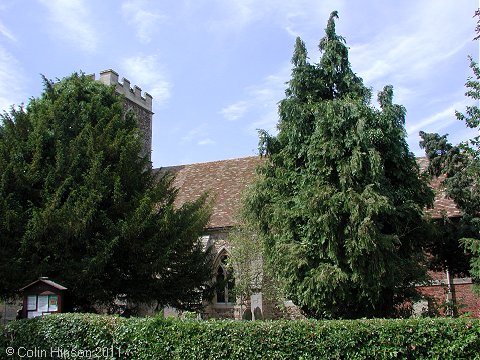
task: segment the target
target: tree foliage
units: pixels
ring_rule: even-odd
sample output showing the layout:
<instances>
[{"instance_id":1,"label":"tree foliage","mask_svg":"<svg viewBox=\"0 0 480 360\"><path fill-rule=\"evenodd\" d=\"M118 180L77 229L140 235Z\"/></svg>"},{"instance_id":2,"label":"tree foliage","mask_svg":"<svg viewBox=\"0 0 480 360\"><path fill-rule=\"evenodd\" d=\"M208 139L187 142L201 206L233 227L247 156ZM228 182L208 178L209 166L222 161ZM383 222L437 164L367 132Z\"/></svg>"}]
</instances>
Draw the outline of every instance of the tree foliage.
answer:
<instances>
[{"instance_id":1,"label":"tree foliage","mask_svg":"<svg viewBox=\"0 0 480 360\"><path fill-rule=\"evenodd\" d=\"M248 230L244 227L239 226L229 233L230 256L229 261L229 267L233 272L235 280L235 297L240 300L240 305L246 304L252 294L259 291L264 287L263 280L263 271L262 246L256 237L254 232Z\"/></svg>"},{"instance_id":2,"label":"tree foliage","mask_svg":"<svg viewBox=\"0 0 480 360\"><path fill-rule=\"evenodd\" d=\"M44 79L44 93L38 98L32 98L26 107L12 108L10 112L1 115L0 133L0 293L5 296L12 296L17 289L40 276L48 276L69 288L75 306L87 308L95 304L109 304L119 297L136 303L158 301L158 305L170 305L185 309L197 308L201 302L201 294L211 276L209 254L204 252L198 238L209 218L209 207L205 196L176 210L174 205L176 190L172 188L172 178L167 176L157 179L146 158L140 158L142 142L140 130L133 112L122 113L122 98L116 95L114 89L101 84L82 74L74 74L56 83Z\"/></svg>"},{"instance_id":3,"label":"tree foliage","mask_svg":"<svg viewBox=\"0 0 480 360\"><path fill-rule=\"evenodd\" d=\"M428 169L429 174L433 176L446 176L442 182L446 195L452 199L462 211L463 215L460 224L462 230L456 237L460 237L465 250L473 255L470 259L470 274L476 278L480 278L480 153L480 136L478 135L466 142L454 145L448 142L448 134L440 136L439 134L420 132L422 140L420 144L425 150L426 154L430 161ZM478 104L480 97L480 69L477 63L470 57L470 66L474 75L468 78L466 84L467 90L465 95L476 101L477 105L467 106L464 114L456 110L457 119L464 122L470 128L480 130L480 108Z\"/></svg>"},{"instance_id":4,"label":"tree foliage","mask_svg":"<svg viewBox=\"0 0 480 360\"><path fill-rule=\"evenodd\" d=\"M469 262L471 258L470 254L465 252L461 243L461 239L472 235L472 229L459 218L452 218L444 214L440 219L432 219L432 230L425 245L425 250L428 255L428 260L427 265L429 270L445 272L448 271L451 277L466 277L470 275L469 268Z\"/></svg>"},{"instance_id":5,"label":"tree foliage","mask_svg":"<svg viewBox=\"0 0 480 360\"><path fill-rule=\"evenodd\" d=\"M260 151L267 159L265 165L259 168L259 178L250 188L244 208L245 219L256 231L262 241L267 265L282 284L286 297L292 300L310 316L321 317L342 317L387 316L393 313L396 305L412 294L414 282L424 273L419 264L420 248L422 241L423 208L432 203L433 193L422 176L405 140L405 108L393 103L393 88L387 85L378 95L380 110L371 105L371 92L351 69L345 40L335 33L335 19L338 13L332 12L319 46L321 57L318 64L309 64L305 44L297 37L292 61L293 67L285 98L279 105L278 135L274 136L260 130Z\"/></svg>"},{"instance_id":6,"label":"tree foliage","mask_svg":"<svg viewBox=\"0 0 480 360\"><path fill-rule=\"evenodd\" d=\"M477 34L474 39L475 40L479 40L480 38L480 8L478 8L475 13L474 16L474 17L478 17L477 22L477 24L475 30Z\"/></svg>"},{"instance_id":7,"label":"tree foliage","mask_svg":"<svg viewBox=\"0 0 480 360\"><path fill-rule=\"evenodd\" d=\"M248 318L249 306L251 306L251 296L261 292L263 304L267 306L275 306L277 310L284 310L285 299L281 290L281 286L271 274L263 258L263 244L258 238L254 229L249 229L244 222L235 227L229 234L228 241L230 245L230 253L229 264L233 272L235 283L234 291L237 302L242 308L244 318Z\"/></svg>"}]
</instances>

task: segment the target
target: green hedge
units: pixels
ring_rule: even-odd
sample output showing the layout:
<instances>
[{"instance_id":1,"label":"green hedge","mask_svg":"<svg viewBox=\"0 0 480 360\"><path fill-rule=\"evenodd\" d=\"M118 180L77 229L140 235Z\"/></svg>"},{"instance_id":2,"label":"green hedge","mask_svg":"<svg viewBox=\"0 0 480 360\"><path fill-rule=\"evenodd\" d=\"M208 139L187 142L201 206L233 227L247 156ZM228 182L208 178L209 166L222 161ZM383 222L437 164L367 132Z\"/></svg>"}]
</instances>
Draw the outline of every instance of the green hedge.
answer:
<instances>
[{"instance_id":1,"label":"green hedge","mask_svg":"<svg viewBox=\"0 0 480 360\"><path fill-rule=\"evenodd\" d=\"M255 322L175 320L156 318L124 318L84 314L59 314L40 319L14 321L5 328L0 344L1 358L9 351L15 354L7 358L56 358L147 359L310 359L480 359L480 320L463 318L459 319L439 318L429 319L333 321L267 321Z\"/></svg>"}]
</instances>

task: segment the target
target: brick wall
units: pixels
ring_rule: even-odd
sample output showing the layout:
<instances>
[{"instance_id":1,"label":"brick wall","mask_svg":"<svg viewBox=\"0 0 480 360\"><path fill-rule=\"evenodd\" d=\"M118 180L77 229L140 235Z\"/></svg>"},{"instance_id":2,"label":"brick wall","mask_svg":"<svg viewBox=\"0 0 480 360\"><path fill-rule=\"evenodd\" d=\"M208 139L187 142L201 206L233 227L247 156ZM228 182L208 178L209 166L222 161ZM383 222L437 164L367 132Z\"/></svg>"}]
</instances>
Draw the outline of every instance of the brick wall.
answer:
<instances>
[{"instance_id":1,"label":"brick wall","mask_svg":"<svg viewBox=\"0 0 480 360\"><path fill-rule=\"evenodd\" d=\"M451 282L450 286L451 290L450 295L448 289L448 284L446 279L441 279L441 277L437 275L437 280L433 280L431 285L418 287L418 289L425 297L428 301L428 308L429 312L437 312L441 315L445 315L446 303L447 305L449 298L454 303L458 316L467 313L474 317L480 318L480 295L474 293L473 288L473 283L471 278L454 278Z\"/></svg>"}]
</instances>

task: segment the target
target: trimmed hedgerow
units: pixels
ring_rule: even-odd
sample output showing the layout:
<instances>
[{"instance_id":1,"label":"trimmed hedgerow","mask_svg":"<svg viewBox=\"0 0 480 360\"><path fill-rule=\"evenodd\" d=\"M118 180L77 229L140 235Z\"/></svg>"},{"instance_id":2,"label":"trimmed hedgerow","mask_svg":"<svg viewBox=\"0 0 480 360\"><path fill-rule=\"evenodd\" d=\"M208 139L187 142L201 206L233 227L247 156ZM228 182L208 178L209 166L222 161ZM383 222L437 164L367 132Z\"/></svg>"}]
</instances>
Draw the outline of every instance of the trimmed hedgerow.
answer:
<instances>
[{"instance_id":1,"label":"trimmed hedgerow","mask_svg":"<svg viewBox=\"0 0 480 360\"><path fill-rule=\"evenodd\" d=\"M35 351L38 357L67 358L95 357L107 359L269 359L480 359L480 320L463 318L457 319L450 318L390 320L322 321L272 321L250 322L220 321L185 321L157 318L125 318L84 314L59 314L41 318L11 322L4 330L3 338L0 342L0 349L4 355L8 348L17 356L31 354Z\"/></svg>"}]
</instances>

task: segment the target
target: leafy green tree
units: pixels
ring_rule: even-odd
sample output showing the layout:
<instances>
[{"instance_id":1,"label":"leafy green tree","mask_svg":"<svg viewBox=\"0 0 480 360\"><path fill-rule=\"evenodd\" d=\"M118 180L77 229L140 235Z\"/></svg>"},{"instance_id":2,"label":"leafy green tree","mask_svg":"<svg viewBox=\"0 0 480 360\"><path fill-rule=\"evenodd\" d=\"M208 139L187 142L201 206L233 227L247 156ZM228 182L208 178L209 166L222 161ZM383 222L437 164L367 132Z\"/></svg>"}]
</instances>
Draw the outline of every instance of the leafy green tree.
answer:
<instances>
[{"instance_id":1,"label":"leafy green tree","mask_svg":"<svg viewBox=\"0 0 480 360\"><path fill-rule=\"evenodd\" d=\"M470 274L476 278L480 278L480 188L479 184L480 174L480 136L476 136L468 141L455 146L448 142L447 135L441 136L437 134L420 132L422 140L420 144L425 150L426 154L430 161L428 171L431 176L445 176L443 183L446 195L454 200L463 213L460 225L463 229L457 236L467 252L471 252L470 265ZM466 95L478 103L480 99L480 69L477 63L470 57L470 63L474 76L469 78L466 84L467 90ZM457 111L456 116L460 121L464 121L469 128L480 129L480 109L478 105L467 106L465 114Z\"/></svg>"},{"instance_id":2,"label":"leafy green tree","mask_svg":"<svg viewBox=\"0 0 480 360\"><path fill-rule=\"evenodd\" d=\"M278 135L274 136L260 130L260 151L267 159L264 166L259 167L259 177L249 190L243 213L247 223L254 228L263 244L265 261L271 272L281 283L286 297L292 300L310 316L348 318L393 315L397 304L401 303L414 292L413 284L425 273L419 264L423 233L423 208L432 203L433 193L420 173L413 154L409 151L404 126L405 110L402 106L393 104L393 88L387 85L378 95L380 110L371 105L371 92L351 69L345 40L336 34L334 19L338 17L334 11L328 21L326 32L318 45L322 55L318 64L309 64L305 44L297 37L292 61L293 67L285 98L279 105Z\"/></svg>"},{"instance_id":3,"label":"leafy green tree","mask_svg":"<svg viewBox=\"0 0 480 360\"><path fill-rule=\"evenodd\" d=\"M278 284L269 272L265 265L263 257L263 246L256 235L255 231L247 227L245 223L242 223L229 233L228 241L230 246L229 266L233 271L235 282L234 290L236 299L241 308L242 314L251 310L247 308L250 305L251 295L261 292L264 306L276 306L278 310L282 310L285 299Z\"/></svg>"},{"instance_id":4,"label":"leafy green tree","mask_svg":"<svg viewBox=\"0 0 480 360\"><path fill-rule=\"evenodd\" d=\"M465 256L454 256L459 252L454 250L459 242L468 254L473 256L467 256L470 260L470 275L480 280L480 188L478 182L480 178L480 136L478 135L469 140L455 146L448 142L448 134L441 136L435 133L426 133L422 131L419 135L422 139L420 146L424 148L429 161L429 166L427 170L430 176L436 177L443 176L444 178L442 182L446 195L452 199L463 212L463 216L453 229L451 227L447 228L444 235L450 239L449 244L452 252L444 252L440 243L433 251L434 256L443 259L444 263L454 262L458 264L460 260L465 260ZM455 112L457 119L464 122L470 128L480 130L480 108L478 104L480 97L480 66L469 56L470 66L474 75L467 79L466 85L467 89L465 95L475 101L477 105L467 106L465 114L458 111ZM480 8L475 11L474 17L478 17L476 29L477 36L473 40L480 40Z\"/></svg>"},{"instance_id":5,"label":"leafy green tree","mask_svg":"<svg viewBox=\"0 0 480 360\"><path fill-rule=\"evenodd\" d=\"M235 295L241 306L246 304L252 294L259 291L264 287L263 280L263 271L262 246L260 242L255 238L255 234L244 227L239 226L229 233L230 256L229 261L229 267L233 272L235 280Z\"/></svg>"},{"instance_id":6,"label":"leafy green tree","mask_svg":"<svg viewBox=\"0 0 480 360\"><path fill-rule=\"evenodd\" d=\"M204 252L198 239L209 219L210 208L205 196L178 209L174 205L177 191L172 186L173 178L168 176L158 179L149 165L147 157L140 157L142 143L140 130L133 112L122 113L122 98L116 95L114 89L101 84L84 75L74 74L56 83L44 79L44 93L38 98L32 98L26 107L12 108L10 112L1 114L0 133L0 257L0 293L5 296L13 296L17 289L40 276L49 276L70 289L74 306L85 309L97 304L110 304L119 297L134 303L144 302L175 306L181 309L197 309L201 304L201 297L211 277L210 252Z\"/></svg>"}]
</instances>

